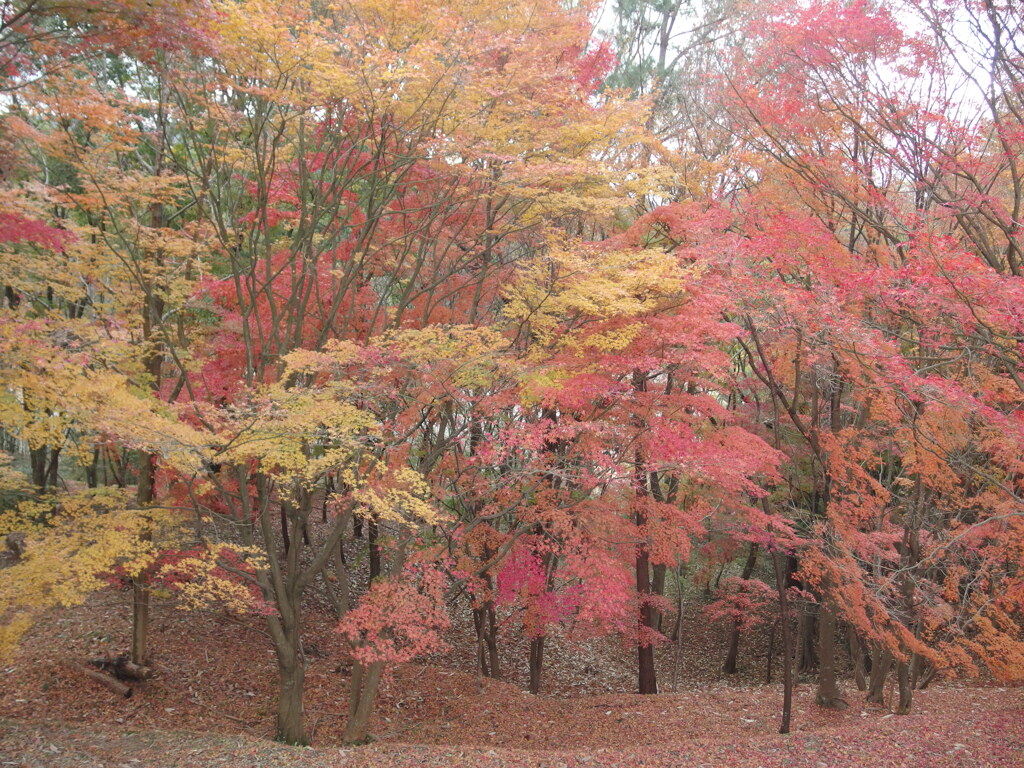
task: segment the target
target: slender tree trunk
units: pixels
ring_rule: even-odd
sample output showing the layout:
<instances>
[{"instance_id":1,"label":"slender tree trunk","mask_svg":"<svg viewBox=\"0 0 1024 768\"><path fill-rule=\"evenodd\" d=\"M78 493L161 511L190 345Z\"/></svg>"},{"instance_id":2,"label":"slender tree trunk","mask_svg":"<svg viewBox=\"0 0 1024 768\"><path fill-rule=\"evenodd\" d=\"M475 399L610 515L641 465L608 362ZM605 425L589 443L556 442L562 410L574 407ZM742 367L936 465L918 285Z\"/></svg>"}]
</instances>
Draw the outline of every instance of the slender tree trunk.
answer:
<instances>
[{"instance_id":1,"label":"slender tree trunk","mask_svg":"<svg viewBox=\"0 0 1024 768\"><path fill-rule=\"evenodd\" d=\"M150 390L155 397L160 391L164 352L160 331L164 310L164 301L157 291L157 287L147 280L145 287L145 298L142 310L142 342L145 346L143 358L145 367L150 377ZM150 592L147 573L142 572L133 579L133 620L131 661L140 666L146 666L148 657L148 635L150 619ZM155 499L158 454L144 452L139 455L139 471L136 500L144 511ZM164 227L163 205L155 201L150 208L150 224L155 230ZM159 176L162 168L163 150L162 146L157 148L153 170L155 176ZM156 267L162 266L162 254L158 251L149 255ZM147 526L142 535L147 540L152 540L152 530ZM162 126L164 116L161 104L157 119L158 126ZM162 144L163 131L157 131Z\"/></svg>"},{"instance_id":2,"label":"slender tree trunk","mask_svg":"<svg viewBox=\"0 0 1024 768\"><path fill-rule=\"evenodd\" d=\"M936 667L933 665L928 665L921 676L917 686L918 690L925 690L932 681L934 680L936 672Z\"/></svg>"},{"instance_id":3,"label":"slender tree trunk","mask_svg":"<svg viewBox=\"0 0 1024 768\"><path fill-rule=\"evenodd\" d=\"M497 639L497 624L495 608L493 601L489 601L486 607L487 619L487 630L485 638L489 656L491 677L500 679L501 673Z\"/></svg>"},{"instance_id":4,"label":"slender tree trunk","mask_svg":"<svg viewBox=\"0 0 1024 768\"><path fill-rule=\"evenodd\" d=\"M51 449L49 462L47 466L47 487L56 489L58 480L60 447Z\"/></svg>"},{"instance_id":5,"label":"slender tree trunk","mask_svg":"<svg viewBox=\"0 0 1024 768\"><path fill-rule=\"evenodd\" d=\"M897 663L897 677L899 693L899 703L895 714L903 715L911 713L912 704L913 688L910 682L910 664L906 661L901 661Z\"/></svg>"},{"instance_id":6,"label":"slender tree trunk","mask_svg":"<svg viewBox=\"0 0 1024 768\"><path fill-rule=\"evenodd\" d=\"M826 708L839 709L847 708L847 703L842 697L836 679L836 618L834 606L828 601L822 603L819 616L819 623L820 665L816 701L818 705Z\"/></svg>"},{"instance_id":7,"label":"slender tree trunk","mask_svg":"<svg viewBox=\"0 0 1024 768\"><path fill-rule=\"evenodd\" d=\"M723 667L723 673L731 675L737 672L738 653L740 640L740 630L738 622L734 622L731 629L727 655ZM748 554L741 576L744 581L749 580L756 565L758 547L757 543L751 543Z\"/></svg>"},{"instance_id":8,"label":"slender tree trunk","mask_svg":"<svg viewBox=\"0 0 1024 768\"><path fill-rule=\"evenodd\" d=\"M731 675L736 674L737 670L738 654L740 638L739 622L733 621L730 631L728 648L722 670L724 674Z\"/></svg>"},{"instance_id":9,"label":"slender tree trunk","mask_svg":"<svg viewBox=\"0 0 1024 768\"><path fill-rule=\"evenodd\" d=\"M487 647L485 639L486 630L485 626L486 620L484 606L472 608L472 616L477 642L477 657L481 675L484 677L491 677Z\"/></svg>"},{"instance_id":10,"label":"slender tree trunk","mask_svg":"<svg viewBox=\"0 0 1024 768\"><path fill-rule=\"evenodd\" d=\"M786 577L783 558L784 556L776 552L773 556L773 560L780 606L780 622L782 633L784 698L780 734L786 734L790 733L792 708L793 686L793 643L789 617L789 612Z\"/></svg>"},{"instance_id":11,"label":"slender tree trunk","mask_svg":"<svg viewBox=\"0 0 1024 768\"><path fill-rule=\"evenodd\" d=\"M666 564L657 564L652 567L653 577L651 583L651 590L653 594L660 597L665 595L667 568ZM652 608L652 628L662 634L663 612L655 608Z\"/></svg>"},{"instance_id":12,"label":"slender tree trunk","mask_svg":"<svg viewBox=\"0 0 1024 768\"><path fill-rule=\"evenodd\" d=\"M99 448L94 448L90 464L85 467L87 487L93 489L98 486L98 469L100 453Z\"/></svg>"},{"instance_id":13,"label":"slender tree trunk","mask_svg":"<svg viewBox=\"0 0 1024 768\"><path fill-rule=\"evenodd\" d=\"M872 651L870 677L866 701L878 704L884 704L885 683L892 661L892 654L886 649L879 645L875 645Z\"/></svg>"},{"instance_id":14,"label":"slender tree trunk","mask_svg":"<svg viewBox=\"0 0 1024 768\"><path fill-rule=\"evenodd\" d=\"M649 600L651 589L649 578L649 556L646 546L642 544L638 547L636 559L636 575L638 596L642 602L640 608L639 629L641 633L649 635L653 630L653 610ZM650 637L641 636L637 645L638 659L638 693L643 694L657 694L657 687L654 653L654 647ZM637 512L638 526L643 524L643 517Z\"/></svg>"},{"instance_id":15,"label":"slender tree trunk","mask_svg":"<svg viewBox=\"0 0 1024 768\"><path fill-rule=\"evenodd\" d=\"M531 640L529 655L529 671L530 675L529 690L531 694L539 694L541 685L541 676L543 665L543 657L545 636L539 636Z\"/></svg>"},{"instance_id":16,"label":"slender tree trunk","mask_svg":"<svg viewBox=\"0 0 1024 768\"><path fill-rule=\"evenodd\" d=\"M637 656L638 662L638 692L645 695L657 693L657 684L652 636L655 624L654 610L651 601L652 590L650 570L650 546L645 533L646 518L642 506L651 494L651 474L647 470L647 462L643 450L638 447L634 453L633 482L636 501L635 524L640 537L636 547L635 572L637 595L640 605L638 620ZM632 378L633 390L638 393L647 391L646 375L639 369L635 369ZM631 420L632 426L638 430L645 430L648 426L642 417L634 416Z\"/></svg>"},{"instance_id":17,"label":"slender tree trunk","mask_svg":"<svg viewBox=\"0 0 1024 768\"><path fill-rule=\"evenodd\" d=\"M677 611L671 635L671 640L678 644L681 639L681 634L682 624L684 617L684 606L682 584L682 568L677 564L676 571L676 587L677 591L676 604Z\"/></svg>"},{"instance_id":18,"label":"slender tree trunk","mask_svg":"<svg viewBox=\"0 0 1024 768\"><path fill-rule=\"evenodd\" d=\"M30 449L30 461L33 484L39 492L45 492L48 477L47 468L48 446L44 445L39 448Z\"/></svg>"},{"instance_id":19,"label":"slender tree trunk","mask_svg":"<svg viewBox=\"0 0 1024 768\"><path fill-rule=\"evenodd\" d=\"M133 598L131 662L139 666L146 666L148 659L148 635L150 620L150 591L147 573L138 573L132 580ZM139 478L136 495L137 504L144 509L153 501L155 494L156 454L142 453L140 457ZM147 528L142 535L147 540L151 539L151 531ZM139 514L149 514L143 511Z\"/></svg>"},{"instance_id":20,"label":"slender tree trunk","mask_svg":"<svg viewBox=\"0 0 1024 768\"><path fill-rule=\"evenodd\" d=\"M918 682L922 675L924 668L924 659L920 654L914 653L911 658L910 667L910 685L912 689L918 689Z\"/></svg>"},{"instance_id":21,"label":"slender tree trunk","mask_svg":"<svg viewBox=\"0 0 1024 768\"><path fill-rule=\"evenodd\" d=\"M379 530L375 521L369 520L367 527L367 541L369 549L369 578L372 580L381 575L381 564L380 549L378 543Z\"/></svg>"},{"instance_id":22,"label":"slender tree trunk","mask_svg":"<svg viewBox=\"0 0 1024 768\"><path fill-rule=\"evenodd\" d=\"M325 568L321 573L325 586L325 591L337 618L343 618L350 608L350 592L348 571L344 559L343 547L340 541L333 554L332 561L336 580L332 583Z\"/></svg>"},{"instance_id":23,"label":"slender tree trunk","mask_svg":"<svg viewBox=\"0 0 1024 768\"><path fill-rule=\"evenodd\" d=\"M850 654L854 667L854 679L858 690L863 692L867 690L866 654L862 643L858 634L853 626L849 626L847 629Z\"/></svg>"},{"instance_id":24,"label":"slender tree trunk","mask_svg":"<svg viewBox=\"0 0 1024 768\"><path fill-rule=\"evenodd\" d=\"M383 662L372 662L367 668L357 661L353 668L353 674L349 699L349 718L343 736L343 741L348 744L357 744L365 742L368 736L369 717L372 713L383 669Z\"/></svg>"},{"instance_id":25,"label":"slender tree trunk","mask_svg":"<svg viewBox=\"0 0 1024 768\"><path fill-rule=\"evenodd\" d=\"M481 673L485 677L500 678L500 667L497 644L497 624L493 601L487 601L484 605L473 609L474 627L477 635L478 657Z\"/></svg>"},{"instance_id":26,"label":"slender tree trunk","mask_svg":"<svg viewBox=\"0 0 1024 768\"><path fill-rule=\"evenodd\" d=\"M815 640L817 619L814 613L801 610L798 620L799 648L799 660L798 671L802 674L809 674L818 668L819 662L815 647Z\"/></svg>"},{"instance_id":27,"label":"slender tree trunk","mask_svg":"<svg viewBox=\"0 0 1024 768\"><path fill-rule=\"evenodd\" d=\"M264 597L275 605L276 611L266 616L266 627L272 641L278 665L278 686L276 739L289 744L306 745L309 741L305 726L303 706L305 667L305 659L302 643L302 600L304 588L317 573L301 571L302 537L292 537L290 550L285 551L278 545L272 509L275 499L273 479L260 473L250 476L246 467L237 466L239 488L246 488L250 480L255 479L256 509L250 509L247 494L242 493L242 520L255 520L258 525L269 567L256 573ZM311 495L299 487L297 495L299 503L287 506L294 516L289 522L292 530L307 517L311 509ZM324 562L334 553L335 542L329 552L321 552Z\"/></svg>"},{"instance_id":28,"label":"slender tree trunk","mask_svg":"<svg viewBox=\"0 0 1024 768\"><path fill-rule=\"evenodd\" d=\"M284 550L286 554L291 549L291 541L289 529L289 502L282 500L279 506L279 514L281 534Z\"/></svg>"}]
</instances>

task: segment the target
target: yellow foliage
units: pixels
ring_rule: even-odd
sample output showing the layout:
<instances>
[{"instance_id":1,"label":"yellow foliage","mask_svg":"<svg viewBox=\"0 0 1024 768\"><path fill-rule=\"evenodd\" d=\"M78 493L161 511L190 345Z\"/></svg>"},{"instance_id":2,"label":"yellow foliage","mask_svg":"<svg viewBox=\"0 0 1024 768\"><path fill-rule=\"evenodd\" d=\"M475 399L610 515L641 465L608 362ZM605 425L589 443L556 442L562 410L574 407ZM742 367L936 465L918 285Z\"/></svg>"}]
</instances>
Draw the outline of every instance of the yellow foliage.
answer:
<instances>
[{"instance_id":1,"label":"yellow foliage","mask_svg":"<svg viewBox=\"0 0 1024 768\"><path fill-rule=\"evenodd\" d=\"M545 348L566 348L580 350L618 351L628 345L642 328L642 323L627 323L609 331L601 331L592 336L587 324L597 321L636 318L670 304L684 300L687 290L697 275L694 267L686 265L660 249L630 250L603 250L597 244L571 243L553 244L540 256L524 264L515 283L506 290L505 314L510 320L527 325L533 338Z\"/></svg>"},{"instance_id":2,"label":"yellow foliage","mask_svg":"<svg viewBox=\"0 0 1024 768\"><path fill-rule=\"evenodd\" d=\"M91 593L107 585L105 578L120 566L128 576L137 575L153 562L157 551L154 542L173 537L179 521L175 515L156 509L142 511L128 507L129 497L124 490L107 487L74 494L62 494L55 512L44 524L34 519L39 504L21 505L22 524L16 527L28 533L26 552L20 560L5 570L0 585L0 634L5 644L0 646L0 654L11 652L20 636L38 614L53 606L69 606L79 604Z\"/></svg>"},{"instance_id":3,"label":"yellow foliage","mask_svg":"<svg viewBox=\"0 0 1024 768\"><path fill-rule=\"evenodd\" d=\"M175 561L160 568L154 575L156 579L173 577L179 601L179 607L183 609L196 609L214 606L236 613L247 613L254 609L254 582L246 580L253 572L267 568L265 556L259 548L241 546L228 543L211 545L208 541L204 548L189 556Z\"/></svg>"},{"instance_id":4,"label":"yellow foliage","mask_svg":"<svg viewBox=\"0 0 1024 768\"><path fill-rule=\"evenodd\" d=\"M483 388L493 383L500 372L502 354L509 349L509 341L497 329L468 326L431 326L423 329L403 330L390 334L384 341L397 352L405 363L422 372L431 371L441 371L441 375L454 386L468 389Z\"/></svg>"}]
</instances>

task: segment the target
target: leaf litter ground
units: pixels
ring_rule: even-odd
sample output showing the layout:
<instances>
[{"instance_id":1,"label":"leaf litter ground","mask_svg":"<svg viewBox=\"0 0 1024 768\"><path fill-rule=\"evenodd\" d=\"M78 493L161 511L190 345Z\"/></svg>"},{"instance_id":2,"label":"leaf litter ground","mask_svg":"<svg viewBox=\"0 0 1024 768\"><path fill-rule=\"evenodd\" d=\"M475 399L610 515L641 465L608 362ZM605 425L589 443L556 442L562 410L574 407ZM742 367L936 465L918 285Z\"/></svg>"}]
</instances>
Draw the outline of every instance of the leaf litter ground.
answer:
<instances>
[{"instance_id":1,"label":"leaf litter ground","mask_svg":"<svg viewBox=\"0 0 1024 768\"><path fill-rule=\"evenodd\" d=\"M34 629L16 660L0 670L0 765L121 768L181 766L551 766L798 767L802 768L1024 766L1024 689L940 683L916 694L913 715L897 717L884 708L862 705L863 696L847 684L848 711L823 711L814 705L814 685L804 681L796 691L793 735L777 735L781 687L763 684L767 638L755 635L745 640L745 666L736 680L718 680L724 637L696 613L684 625L683 644L659 649L663 688L670 690L673 676L679 691L646 698L631 694L633 654L608 640L574 644L552 637L544 696L525 694L525 642L504 645L505 682L474 675L473 643L458 635L451 639L458 652L402 667L384 684L372 729L378 741L360 748L340 748L350 666L339 642L329 630L307 633L307 718L316 748L290 748L272 742L274 659L257 620L241 620L213 614L187 614L166 606L157 608L152 637L157 676L124 700L82 676L69 663L116 653L128 630L126 604L111 592L75 609L56 612Z\"/></svg>"}]
</instances>

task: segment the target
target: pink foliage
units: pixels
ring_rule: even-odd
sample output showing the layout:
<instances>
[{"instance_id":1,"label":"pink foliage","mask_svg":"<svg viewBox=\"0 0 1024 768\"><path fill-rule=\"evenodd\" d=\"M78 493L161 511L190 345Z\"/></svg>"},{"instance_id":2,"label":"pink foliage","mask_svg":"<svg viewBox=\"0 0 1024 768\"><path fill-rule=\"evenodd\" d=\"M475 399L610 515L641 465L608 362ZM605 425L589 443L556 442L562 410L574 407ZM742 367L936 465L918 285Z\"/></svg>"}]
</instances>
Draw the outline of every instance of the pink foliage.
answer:
<instances>
[{"instance_id":1,"label":"pink foliage","mask_svg":"<svg viewBox=\"0 0 1024 768\"><path fill-rule=\"evenodd\" d=\"M443 633L451 624L444 603L444 575L435 568L409 566L399 577L375 580L357 607L347 613L336 629L350 644L353 658L365 665L377 662L396 664L408 662L422 655L445 649Z\"/></svg>"},{"instance_id":2,"label":"pink foliage","mask_svg":"<svg viewBox=\"0 0 1024 768\"><path fill-rule=\"evenodd\" d=\"M729 577L723 581L717 592L715 601L705 607L706 614L713 620L730 620L744 632L768 620L777 614L777 591L758 579L745 580L738 577Z\"/></svg>"}]
</instances>

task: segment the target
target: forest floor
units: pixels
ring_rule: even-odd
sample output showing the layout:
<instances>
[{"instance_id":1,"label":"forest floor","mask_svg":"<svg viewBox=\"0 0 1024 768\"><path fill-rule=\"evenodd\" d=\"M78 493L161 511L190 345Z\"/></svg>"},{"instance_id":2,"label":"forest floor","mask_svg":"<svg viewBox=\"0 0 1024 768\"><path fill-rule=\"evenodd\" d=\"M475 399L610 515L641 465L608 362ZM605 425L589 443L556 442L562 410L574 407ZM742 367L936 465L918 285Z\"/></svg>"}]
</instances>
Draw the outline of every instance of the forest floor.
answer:
<instances>
[{"instance_id":1,"label":"forest floor","mask_svg":"<svg viewBox=\"0 0 1024 768\"><path fill-rule=\"evenodd\" d=\"M79 608L55 611L33 629L16 658L0 669L0 766L118 768L306 766L496 766L769 768L782 765L796 768L1024 766L1024 689L942 682L916 693L913 714L895 717L886 707L866 705L852 684L845 684L849 708L841 712L824 711L814 705L814 685L806 680L797 687L792 735L777 735L782 687L765 683L768 632L745 637L739 675L724 681L719 673L725 634L693 608L683 622L682 643L659 649L662 695L643 697L632 695L633 653L606 640L577 644L555 637L549 643L543 696L525 694L525 642L509 640L503 645L504 681L485 679L476 674L471 642L453 629L453 652L400 668L383 686L371 730L377 741L361 748L338 747L345 717L349 665L327 622L307 634L307 722L316 747L307 750L272 743L275 661L259 620L179 611L168 605L155 605L151 641L157 675L124 700L85 677L70 664L119 653L128 634L129 611L125 594L107 591Z\"/></svg>"}]
</instances>

